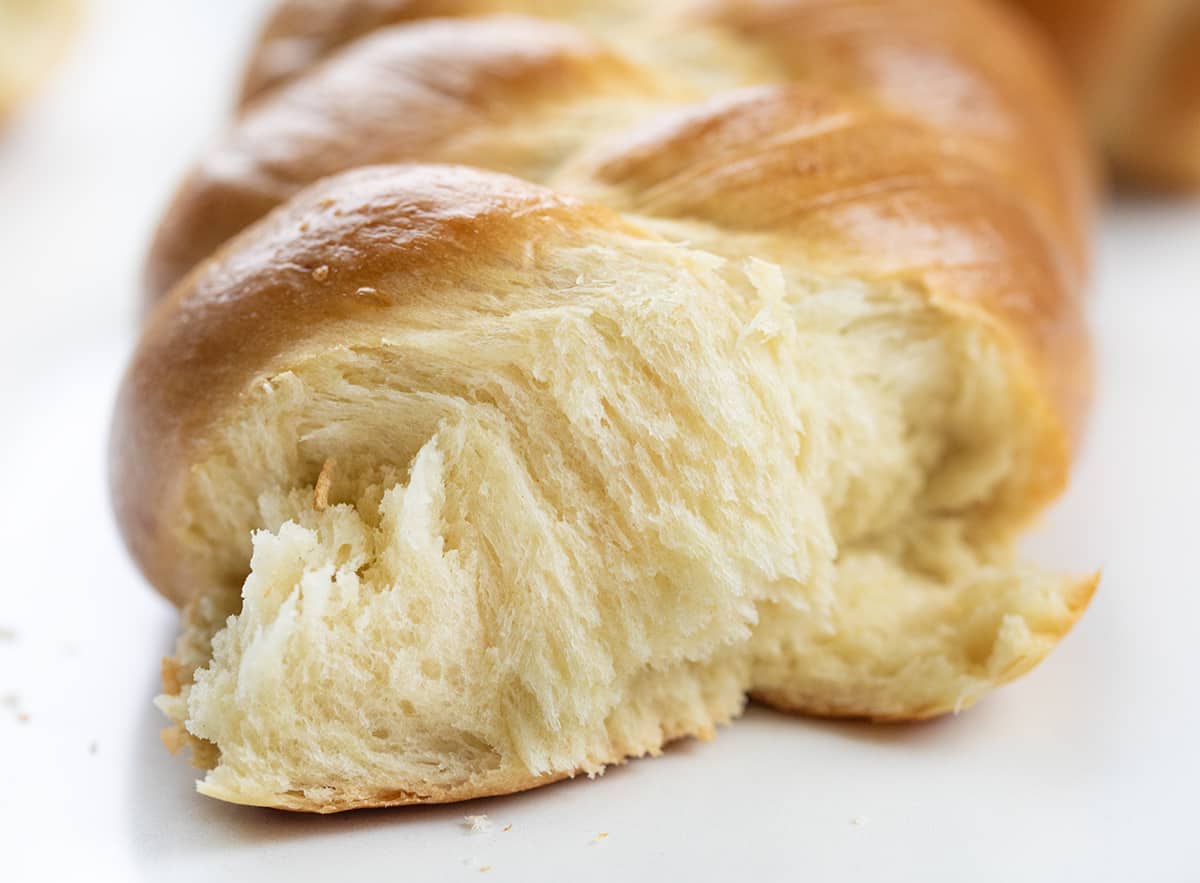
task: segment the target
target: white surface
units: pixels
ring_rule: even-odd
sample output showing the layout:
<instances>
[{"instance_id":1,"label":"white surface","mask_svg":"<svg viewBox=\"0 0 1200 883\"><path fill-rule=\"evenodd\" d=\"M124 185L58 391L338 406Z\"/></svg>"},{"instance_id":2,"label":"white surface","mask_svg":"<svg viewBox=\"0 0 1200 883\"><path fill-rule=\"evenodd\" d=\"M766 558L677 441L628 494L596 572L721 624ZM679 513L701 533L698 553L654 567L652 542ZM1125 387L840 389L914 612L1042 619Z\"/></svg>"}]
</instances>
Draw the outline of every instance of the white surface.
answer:
<instances>
[{"instance_id":1,"label":"white surface","mask_svg":"<svg viewBox=\"0 0 1200 883\"><path fill-rule=\"evenodd\" d=\"M175 636L175 613L144 586L120 549L107 508L102 452L112 391L132 338L135 277L149 226L176 177L223 119L232 76L256 12L252 3L115 1L95 6L79 50L51 91L0 140L0 381L3 577L0 606L0 647L0 708L0 878L172 881L477 879L483 865L495 880L663 880L678 879L1005 881L1200 881L1197 817L1200 727L1200 586L1196 575L1200 345L1200 206L1121 205L1104 218L1093 310L1100 366L1099 400L1073 489L1032 546L1044 559L1106 569L1100 593L1079 628L1042 668L958 718L923 726L885 728L795 720L757 709L711 744L683 743L660 758L524 795L451 807L303 817L221 805L192 793L192 771L158 744L157 661ZM461 822L467 813L488 813L491 832L470 834Z\"/></svg>"}]
</instances>

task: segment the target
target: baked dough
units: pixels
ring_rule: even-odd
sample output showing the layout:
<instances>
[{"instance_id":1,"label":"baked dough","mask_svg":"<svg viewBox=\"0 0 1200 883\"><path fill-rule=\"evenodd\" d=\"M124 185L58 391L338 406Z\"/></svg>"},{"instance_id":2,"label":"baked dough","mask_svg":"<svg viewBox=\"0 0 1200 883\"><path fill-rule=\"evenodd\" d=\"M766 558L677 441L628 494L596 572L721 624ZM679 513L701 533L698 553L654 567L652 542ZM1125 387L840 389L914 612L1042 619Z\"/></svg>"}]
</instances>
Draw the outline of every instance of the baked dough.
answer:
<instances>
[{"instance_id":1,"label":"baked dough","mask_svg":"<svg viewBox=\"0 0 1200 883\"><path fill-rule=\"evenodd\" d=\"M1130 183L1162 189L1195 190L1200 187L1200 4L1186 0L1017 0L1049 34L1068 66L1097 136L1109 151L1120 174Z\"/></svg>"},{"instance_id":2,"label":"baked dough","mask_svg":"<svg viewBox=\"0 0 1200 883\"><path fill-rule=\"evenodd\" d=\"M112 443L112 494L126 542L151 582L185 611L185 632L164 670L164 709L206 773L199 790L223 800L321 812L508 793L658 751L669 739L710 735L753 695L780 708L813 714L907 721L960 709L1039 662L1083 612L1096 579L1052 574L1014 558L1017 535L1063 487L1090 386L1081 292L1091 174L1050 67L1002 13L975 3L787 2L666 6L537 4L553 21L514 16L409 22L370 33L258 97L183 187L155 242L149 296L155 304L119 396ZM212 257L184 254L190 234L206 236Z\"/></svg>"}]
</instances>

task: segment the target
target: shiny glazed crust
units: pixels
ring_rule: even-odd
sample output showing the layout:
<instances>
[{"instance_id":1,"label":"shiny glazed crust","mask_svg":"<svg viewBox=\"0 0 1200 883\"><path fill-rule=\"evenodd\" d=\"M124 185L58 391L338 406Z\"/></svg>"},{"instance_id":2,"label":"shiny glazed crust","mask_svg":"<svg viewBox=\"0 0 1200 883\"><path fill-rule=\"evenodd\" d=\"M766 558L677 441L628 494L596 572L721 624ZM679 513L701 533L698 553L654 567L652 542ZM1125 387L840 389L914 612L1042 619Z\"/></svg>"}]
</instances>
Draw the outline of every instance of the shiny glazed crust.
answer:
<instances>
[{"instance_id":1,"label":"shiny glazed crust","mask_svg":"<svg viewBox=\"0 0 1200 883\"><path fill-rule=\"evenodd\" d=\"M1194 190L1200 186L1200 49L1200 5L1187 0L1016 0L1047 32L1067 63L1096 131L1115 162L1118 174L1128 183L1162 189Z\"/></svg>"},{"instance_id":2,"label":"shiny glazed crust","mask_svg":"<svg viewBox=\"0 0 1200 883\"><path fill-rule=\"evenodd\" d=\"M1022 209L1033 214L1069 288L1081 285L1094 179L1053 66L1020 20L988 5L961 0L934 6L916 0L747 2L675 2L663 4L492 2L451 0L317 3L283 3L264 32L247 74L247 90L256 96L224 140L206 155L180 189L154 241L146 267L146 298L152 303L217 246L318 177L361 165L390 162L452 162L490 168L561 188L557 170L575 156L669 110L746 86L795 84L831 108L829 125L846 103L857 104L856 117L880 119L871 137L885 145L918 129L945 154L965 154L995 185L1019 194ZM550 19L515 16L525 7ZM814 168L813 181L837 186ZM419 21L426 16L464 16L460 19ZM369 34L378 25L404 23ZM269 67L271 88L261 81Z\"/></svg>"}]
</instances>

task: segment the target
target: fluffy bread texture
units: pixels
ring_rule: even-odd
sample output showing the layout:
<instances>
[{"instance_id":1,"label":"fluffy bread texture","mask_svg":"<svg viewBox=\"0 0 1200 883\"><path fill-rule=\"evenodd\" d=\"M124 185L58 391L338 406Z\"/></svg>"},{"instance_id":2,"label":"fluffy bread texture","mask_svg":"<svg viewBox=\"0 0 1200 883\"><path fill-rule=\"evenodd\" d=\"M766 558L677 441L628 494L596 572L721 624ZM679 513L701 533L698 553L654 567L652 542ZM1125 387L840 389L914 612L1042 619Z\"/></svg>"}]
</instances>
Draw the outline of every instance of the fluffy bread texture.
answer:
<instances>
[{"instance_id":1,"label":"fluffy bread texture","mask_svg":"<svg viewBox=\"0 0 1200 883\"><path fill-rule=\"evenodd\" d=\"M61 55L76 27L78 15L78 4L73 0L0 0L0 125L13 110L39 87Z\"/></svg>"},{"instance_id":2,"label":"fluffy bread texture","mask_svg":"<svg viewBox=\"0 0 1200 883\"><path fill-rule=\"evenodd\" d=\"M708 737L753 695L786 710L887 720L923 718L962 708L1040 661L1083 612L1096 580L1051 574L1014 559L1017 534L1063 487L1088 391L1087 341L1080 310L1089 179L1081 147L1053 118L1062 98L1034 52L1002 26L977 65L965 60L967 22L991 22L991 7L953 2L934 19L916 2L666 4L612 36L597 4L538 4L555 22L511 18L408 23L370 35L257 98L182 190L154 246L163 279L186 275L152 311L119 397L112 444L113 501L128 545L151 582L185 610L185 633L163 672L170 745L191 745L206 794L230 801L320 812L508 793L659 751L672 738ZM871 73L883 57L963 71L898 88ZM839 26L848 38L815 73L795 66ZM451 165L351 166L383 159L489 162L510 175ZM193 233L219 249L207 261L173 250ZM458 66L428 47L461 45ZM670 42L672 15L695 25Z\"/></svg>"},{"instance_id":3,"label":"fluffy bread texture","mask_svg":"<svg viewBox=\"0 0 1200 883\"><path fill-rule=\"evenodd\" d=\"M517 790L659 749L669 738L705 734L738 713L748 688L785 708L888 718L925 716L969 704L984 689L1036 663L1079 614L1089 584L1040 574L1031 579L1011 561L1011 528L1065 457L1062 433L1025 383L1001 334L938 309L918 287L803 274L759 259L729 259L661 239L606 212L512 180L461 169L417 168L356 171L324 182L234 242L148 328L120 404L116 489L123 520L158 585L197 609L170 675L179 692L162 701L213 765L200 790L231 801L327 811L357 806L455 799ZM313 489L333 461L328 491Z\"/></svg>"}]
</instances>

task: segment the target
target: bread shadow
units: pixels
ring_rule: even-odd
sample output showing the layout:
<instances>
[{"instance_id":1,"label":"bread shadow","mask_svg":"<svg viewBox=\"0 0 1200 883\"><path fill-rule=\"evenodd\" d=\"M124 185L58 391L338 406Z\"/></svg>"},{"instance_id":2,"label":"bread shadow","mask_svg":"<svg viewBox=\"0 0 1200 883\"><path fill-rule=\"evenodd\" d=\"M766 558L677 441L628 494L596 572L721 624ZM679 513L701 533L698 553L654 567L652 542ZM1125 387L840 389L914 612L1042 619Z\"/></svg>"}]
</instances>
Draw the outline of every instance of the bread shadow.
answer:
<instances>
[{"instance_id":1,"label":"bread shadow","mask_svg":"<svg viewBox=\"0 0 1200 883\"><path fill-rule=\"evenodd\" d=\"M828 736L885 748L893 748L904 752L934 750L952 739L962 738L965 720L979 718L986 707L986 702L971 710L970 714L961 717L951 714L923 720L892 722L877 722L861 718L823 718L782 711L758 702L751 702L741 721L754 721L756 726L772 728L792 732L798 739L814 736Z\"/></svg>"}]
</instances>

